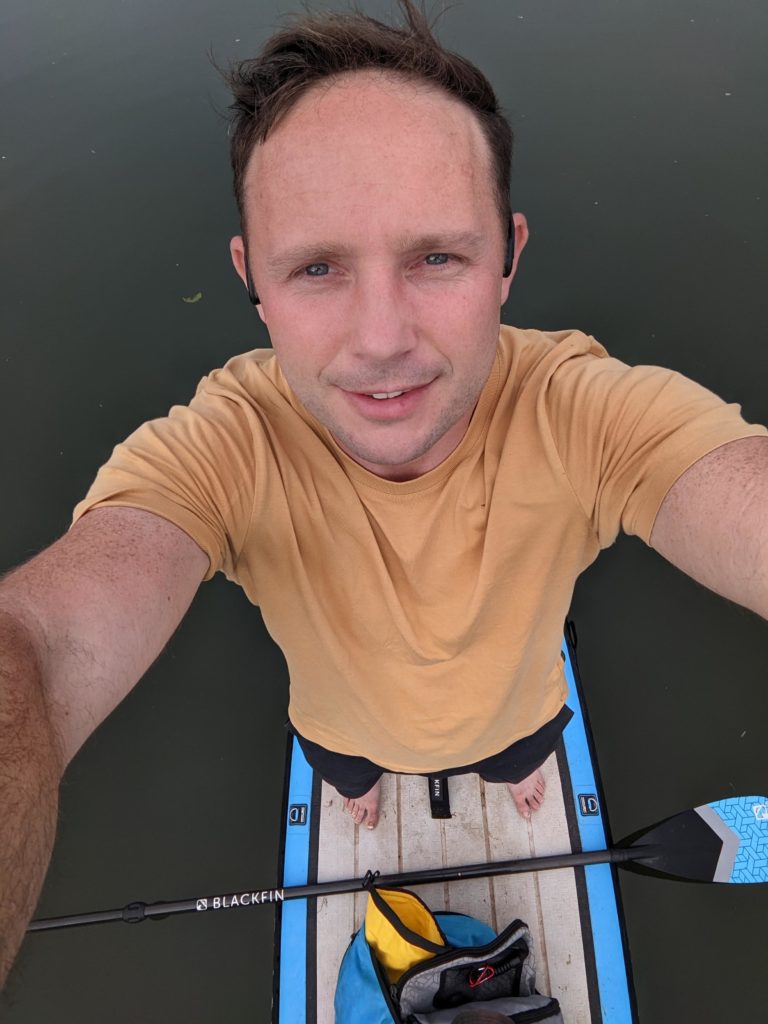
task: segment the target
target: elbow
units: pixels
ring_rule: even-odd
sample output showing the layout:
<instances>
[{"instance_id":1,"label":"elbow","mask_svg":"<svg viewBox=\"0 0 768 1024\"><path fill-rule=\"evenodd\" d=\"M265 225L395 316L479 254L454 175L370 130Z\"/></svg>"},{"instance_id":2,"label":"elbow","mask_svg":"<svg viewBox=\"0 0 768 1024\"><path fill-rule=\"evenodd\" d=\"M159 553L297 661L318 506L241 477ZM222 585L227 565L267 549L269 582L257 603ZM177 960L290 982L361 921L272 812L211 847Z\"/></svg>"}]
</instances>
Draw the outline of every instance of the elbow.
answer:
<instances>
[{"instance_id":1,"label":"elbow","mask_svg":"<svg viewBox=\"0 0 768 1024\"><path fill-rule=\"evenodd\" d=\"M17 739L23 738L27 748L26 755L45 776L49 786L58 786L68 762L61 730L57 727L55 710L46 691L41 639L33 625L27 623L25 614L9 609L4 601L0 606L0 679L3 683L0 701L0 725L9 728ZM10 740L6 737L2 747L8 751Z\"/></svg>"}]
</instances>

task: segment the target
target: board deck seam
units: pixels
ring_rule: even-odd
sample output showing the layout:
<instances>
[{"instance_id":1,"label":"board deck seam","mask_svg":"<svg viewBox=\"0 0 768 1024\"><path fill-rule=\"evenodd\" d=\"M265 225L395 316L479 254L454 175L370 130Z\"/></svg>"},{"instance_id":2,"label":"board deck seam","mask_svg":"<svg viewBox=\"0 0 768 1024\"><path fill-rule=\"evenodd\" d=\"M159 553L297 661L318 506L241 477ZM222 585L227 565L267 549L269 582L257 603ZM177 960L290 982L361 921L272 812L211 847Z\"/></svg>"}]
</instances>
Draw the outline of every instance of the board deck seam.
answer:
<instances>
[{"instance_id":1,"label":"board deck seam","mask_svg":"<svg viewBox=\"0 0 768 1024\"><path fill-rule=\"evenodd\" d=\"M399 774L395 775L396 789L397 819L397 845L398 867L398 873L403 873L403 848L402 825L401 783L401 778Z\"/></svg>"},{"instance_id":2,"label":"board deck seam","mask_svg":"<svg viewBox=\"0 0 768 1024\"><path fill-rule=\"evenodd\" d=\"M548 965L547 937L544 924L541 889L540 884L540 877L538 872L534 872L532 880L536 896L537 927L542 960ZM528 818L527 826L530 857L536 857L536 845L532 820Z\"/></svg>"},{"instance_id":3,"label":"board deck seam","mask_svg":"<svg viewBox=\"0 0 768 1024\"><path fill-rule=\"evenodd\" d=\"M440 820L439 825L441 845L441 863L443 867L447 866L448 859L447 854L447 841L445 827L445 821ZM447 883L443 883L445 904L446 909L450 911L450 888Z\"/></svg>"},{"instance_id":4,"label":"board deck seam","mask_svg":"<svg viewBox=\"0 0 768 1024\"><path fill-rule=\"evenodd\" d=\"M479 778L479 785L481 809L482 814L485 857L486 863L491 863L491 851L487 805L485 781ZM496 893L493 879L488 880L491 920L491 926L497 934L499 929L496 906Z\"/></svg>"}]
</instances>

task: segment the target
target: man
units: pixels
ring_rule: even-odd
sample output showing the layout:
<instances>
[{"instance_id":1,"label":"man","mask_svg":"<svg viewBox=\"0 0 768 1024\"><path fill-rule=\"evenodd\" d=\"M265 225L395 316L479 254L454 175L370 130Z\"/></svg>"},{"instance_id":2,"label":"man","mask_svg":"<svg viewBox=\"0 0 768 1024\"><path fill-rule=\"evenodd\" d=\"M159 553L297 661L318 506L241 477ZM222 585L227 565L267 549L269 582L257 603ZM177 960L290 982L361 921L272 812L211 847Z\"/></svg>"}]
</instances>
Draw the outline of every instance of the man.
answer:
<instances>
[{"instance_id":1,"label":"man","mask_svg":"<svg viewBox=\"0 0 768 1024\"><path fill-rule=\"evenodd\" d=\"M231 81L237 98L232 158L244 232L232 242L232 260L271 335L275 353L248 353L205 378L191 404L139 429L100 472L68 535L4 580L0 592L0 846L3 851L0 976L7 971L38 894L54 835L57 782L75 751L151 664L184 614L200 582L220 569L242 585L286 654L291 676L291 719L311 762L341 791L356 823L376 825L380 772L476 771L508 785L520 814L530 814L544 798L539 767L568 720L558 645L575 578L624 527L709 587L768 618L768 549L764 511L768 497L768 438L709 392L669 371L619 364L586 335L500 329L499 317L527 239L527 221L508 207L510 137L490 87L477 69L439 49L418 11L403 0L408 26L402 33L357 16L321 16L272 37L259 60L242 64Z\"/></svg>"}]
</instances>

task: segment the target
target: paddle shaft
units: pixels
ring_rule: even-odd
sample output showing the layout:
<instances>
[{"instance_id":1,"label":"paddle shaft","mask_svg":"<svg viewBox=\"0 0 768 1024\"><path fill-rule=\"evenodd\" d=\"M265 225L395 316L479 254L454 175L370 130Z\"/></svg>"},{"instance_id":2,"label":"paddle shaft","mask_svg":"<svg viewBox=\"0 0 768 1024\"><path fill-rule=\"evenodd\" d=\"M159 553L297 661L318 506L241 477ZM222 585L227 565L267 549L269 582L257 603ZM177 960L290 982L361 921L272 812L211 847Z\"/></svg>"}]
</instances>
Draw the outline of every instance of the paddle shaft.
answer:
<instances>
[{"instance_id":1,"label":"paddle shaft","mask_svg":"<svg viewBox=\"0 0 768 1024\"><path fill-rule=\"evenodd\" d=\"M263 890L249 890L219 896L146 904L138 901L120 909L34 920L30 924L27 931L38 931L117 921L137 923L149 918L161 919L172 914L228 909L238 907L280 903L289 900L362 891L364 880L357 878ZM618 848L460 866L375 876L375 884L379 887L392 888L473 878L584 866L607 863L618 864L652 857L659 851L657 846L641 846L628 849Z\"/></svg>"}]
</instances>

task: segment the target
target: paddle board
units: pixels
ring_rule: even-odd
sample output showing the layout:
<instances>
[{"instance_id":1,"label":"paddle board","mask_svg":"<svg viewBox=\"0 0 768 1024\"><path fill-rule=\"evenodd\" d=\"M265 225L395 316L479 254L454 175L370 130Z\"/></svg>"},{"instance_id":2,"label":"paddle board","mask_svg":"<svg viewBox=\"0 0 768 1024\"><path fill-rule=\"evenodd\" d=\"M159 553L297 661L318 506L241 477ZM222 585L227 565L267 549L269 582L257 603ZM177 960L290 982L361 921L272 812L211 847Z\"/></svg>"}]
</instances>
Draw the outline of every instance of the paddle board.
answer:
<instances>
[{"instance_id":1,"label":"paddle board","mask_svg":"<svg viewBox=\"0 0 768 1024\"><path fill-rule=\"evenodd\" d=\"M573 716L558 746L542 768L546 781L545 805L526 822L518 816L505 786L485 783L475 774L448 778L450 817L433 817L428 784L423 776L384 775L381 818L375 831L357 827L342 810L340 795L310 769L295 738L289 737L285 774L285 794L279 876L285 886L364 876L368 870L388 873L600 849L611 843L604 800L575 658L576 632L568 622L562 648ZM499 931L517 917L528 923L534 940L538 991L557 997L567 1024L636 1024L637 1018L616 868L607 864L491 878L481 878L413 887L431 909L472 914ZM277 908L272 1024L333 1024L333 1001L340 962L365 913L367 893L289 901Z\"/></svg>"}]
</instances>

